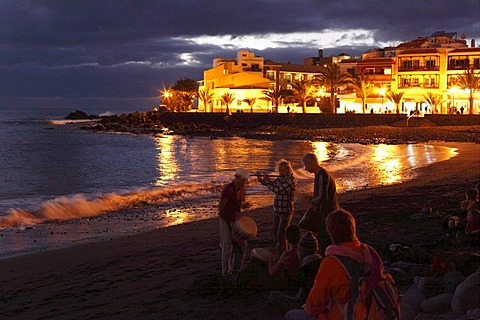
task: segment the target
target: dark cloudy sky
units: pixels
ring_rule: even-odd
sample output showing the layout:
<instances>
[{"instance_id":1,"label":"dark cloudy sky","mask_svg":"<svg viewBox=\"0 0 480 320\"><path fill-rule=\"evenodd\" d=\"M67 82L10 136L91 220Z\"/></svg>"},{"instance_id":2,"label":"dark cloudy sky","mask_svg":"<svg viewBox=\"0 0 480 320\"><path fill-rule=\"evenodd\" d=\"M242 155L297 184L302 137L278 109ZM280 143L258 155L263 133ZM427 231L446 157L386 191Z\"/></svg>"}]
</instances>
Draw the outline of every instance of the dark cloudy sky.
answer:
<instances>
[{"instance_id":1,"label":"dark cloudy sky","mask_svg":"<svg viewBox=\"0 0 480 320\"><path fill-rule=\"evenodd\" d=\"M321 47L327 56L343 52L352 55L358 55L371 48L393 45L422 36L427 36L438 30L465 34L469 44L472 38L480 45L480 0L474 0L233 0L44 0L0 0L0 106L55 106L69 108L85 106L107 107L113 105L146 110L157 104L159 91L184 77L200 80L203 76L203 70L210 68L214 57L235 57L238 50L247 49L266 58L281 62L302 63L304 57L315 56Z\"/></svg>"}]
</instances>

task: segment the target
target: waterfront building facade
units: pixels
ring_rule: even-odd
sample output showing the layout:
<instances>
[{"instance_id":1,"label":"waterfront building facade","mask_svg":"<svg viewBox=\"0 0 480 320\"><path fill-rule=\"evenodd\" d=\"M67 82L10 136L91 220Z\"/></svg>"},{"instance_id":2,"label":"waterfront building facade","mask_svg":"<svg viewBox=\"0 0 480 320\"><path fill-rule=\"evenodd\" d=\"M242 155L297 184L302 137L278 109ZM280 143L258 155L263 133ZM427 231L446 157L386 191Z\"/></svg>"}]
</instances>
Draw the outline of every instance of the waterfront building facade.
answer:
<instances>
[{"instance_id":1,"label":"waterfront building facade","mask_svg":"<svg viewBox=\"0 0 480 320\"><path fill-rule=\"evenodd\" d=\"M318 86L318 81L329 63L337 63L342 73L349 73L352 77L363 74L375 87L366 99L366 108L362 108L362 101L351 88L343 87L338 90L335 96L338 100L336 112L341 113L378 113L385 114L397 112L396 104L388 99L388 92L403 93L398 112L406 114L430 114L434 113L447 114L458 113L468 114L470 106L469 101L469 92L460 88L457 78L471 67L476 73L480 73L480 47L476 47L473 39L469 48L464 37L457 39L456 34L439 31L428 37L421 37L401 44L395 47L378 48L367 51L360 57L351 57L344 53L331 57L324 57L322 49L318 51L318 57L304 58L304 64L280 63L265 59L245 50L239 51L236 59L214 58L212 69L204 70L204 79L199 82L199 90L209 89L214 95L214 100L210 108L199 103L199 111L225 111L226 106L221 97L227 92L233 93L234 98L229 108L231 112L272 112L273 106L264 93L269 87L282 85L291 90L294 83L303 82L311 85L316 84L318 92L314 99L310 99L305 109L306 113L316 113L323 112L319 105L321 99L328 96L324 88ZM286 98L279 107L277 112L303 112L302 106ZM480 114L480 92L475 92L472 114ZM427 101L427 97L433 95L442 102L432 107ZM256 99L253 104L248 103L252 98Z\"/></svg>"}]
</instances>

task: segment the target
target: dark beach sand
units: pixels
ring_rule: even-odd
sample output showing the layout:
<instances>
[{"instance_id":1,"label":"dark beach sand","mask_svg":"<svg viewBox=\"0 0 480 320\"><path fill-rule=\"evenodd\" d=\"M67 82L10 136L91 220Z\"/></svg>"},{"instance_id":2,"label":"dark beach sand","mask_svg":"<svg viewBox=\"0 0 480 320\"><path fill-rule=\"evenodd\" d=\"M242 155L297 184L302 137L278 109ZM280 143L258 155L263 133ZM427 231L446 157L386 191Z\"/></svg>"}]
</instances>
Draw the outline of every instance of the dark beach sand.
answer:
<instances>
[{"instance_id":1,"label":"dark beach sand","mask_svg":"<svg viewBox=\"0 0 480 320\"><path fill-rule=\"evenodd\" d=\"M218 243L218 220L208 219L137 235L47 252L11 258L0 261L0 319L281 319L285 310L268 305L266 298L267 292L234 288L220 281L220 249ZM480 181L480 144L436 142L436 144L458 148L459 155L448 160L423 168L416 179L402 184L350 192L340 195L341 205L354 213L357 218L358 232L361 240L372 245L384 256L386 246L396 241L425 252L426 264L433 253L461 249L441 241L441 216L437 212L451 213L463 198L466 191ZM257 222L259 229L258 238L250 243L250 248L260 247L271 248L271 208L257 208L254 204L248 212ZM412 220L413 215L418 214L426 201L430 201L434 214L427 218ZM294 221L297 222L308 203L299 201L306 196L300 196Z\"/></svg>"}]
</instances>

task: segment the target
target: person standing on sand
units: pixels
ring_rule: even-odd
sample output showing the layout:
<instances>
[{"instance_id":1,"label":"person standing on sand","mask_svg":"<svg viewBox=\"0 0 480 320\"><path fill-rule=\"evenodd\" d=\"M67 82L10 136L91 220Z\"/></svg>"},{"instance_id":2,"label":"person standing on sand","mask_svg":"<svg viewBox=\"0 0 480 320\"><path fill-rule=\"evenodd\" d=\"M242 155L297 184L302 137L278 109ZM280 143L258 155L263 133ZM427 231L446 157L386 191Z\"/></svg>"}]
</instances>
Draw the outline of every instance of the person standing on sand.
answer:
<instances>
[{"instance_id":1,"label":"person standing on sand","mask_svg":"<svg viewBox=\"0 0 480 320\"><path fill-rule=\"evenodd\" d=\"M246 182L249 176L249 171L240 167L235 172L233 181L225 185L222 190L218 208L218 212L220 223L220 244L222 251L221 261L222 265L222 276L226 276L230 274L240 272L242 268L244 258L246 254L247 244L246 239L235 243L232 237L232 229L233 225L240 215L242 204L245 200L246 186Z\"/></svg>"},{"instance_id":2,"label":"person standing on sand","mask_svg":"<svg viewBox=\"0 0 480 320\"><path fill-rule=\"evenodd\" d=\"M276 243L276 257L279 257L286 248L286 241L285 232L292 219L294 211L294 201L297 182L293 174L293 169L289 161L281 159L277 165L279 176L272 181L267 173L258 176L258 181L263 185L264 185L275 194L273 208L274 212L273 227L273 232Z\"/></svg>"},{"instance_id":3,"label":"person standing on sand","mask_svg":"<svg viewBox=\"0 0 480 320\"><path fill-rule=\"evenodd\" d=\"M320 253L323 257L325 248L330 242L325 226L325 219L328 214L333 211L339 209L336 190L336 184L334 178L324 168L320 166L317 156L313 153L308 153L302 158L302 163L306 171L315 174L314 189L312 203L316 213L320 215L320 224L317 233L317 238L319 242L320 249Z\"/></svg>"}]
</instances>

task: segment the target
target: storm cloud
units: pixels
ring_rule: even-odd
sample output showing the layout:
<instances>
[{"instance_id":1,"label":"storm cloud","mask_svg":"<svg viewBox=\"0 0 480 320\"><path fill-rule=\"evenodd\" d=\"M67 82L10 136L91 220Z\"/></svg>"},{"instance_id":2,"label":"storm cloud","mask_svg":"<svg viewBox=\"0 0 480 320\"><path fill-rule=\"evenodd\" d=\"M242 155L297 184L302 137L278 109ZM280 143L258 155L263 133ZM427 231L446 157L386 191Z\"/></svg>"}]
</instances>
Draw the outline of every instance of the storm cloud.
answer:
<instances>
[{"instance_id":1,"label":"storm cloud","mask_svg":"<svg viewBox=\"0 0 480 320\"><path fill-rule=\"evenodd\" d=\"M214 57L235 57L238 50L247 49L274 61L301 63L305 57L316 56L319 48L328 56L343 52L354 56L374 47L393 45L441 30L465 35L467 40L474 39L480 44L480 2L476 0L383 1L369 0L306 0L300 1L266 0L226 1L218 0L107 1L81 0L2 0L0 6L0 103L51 103L90 99L102 103L123 101L135 107L157 102L160 90L185 76L199 81L203 76L203 70L210 68Z\"/></svg>"}]
</instances>

